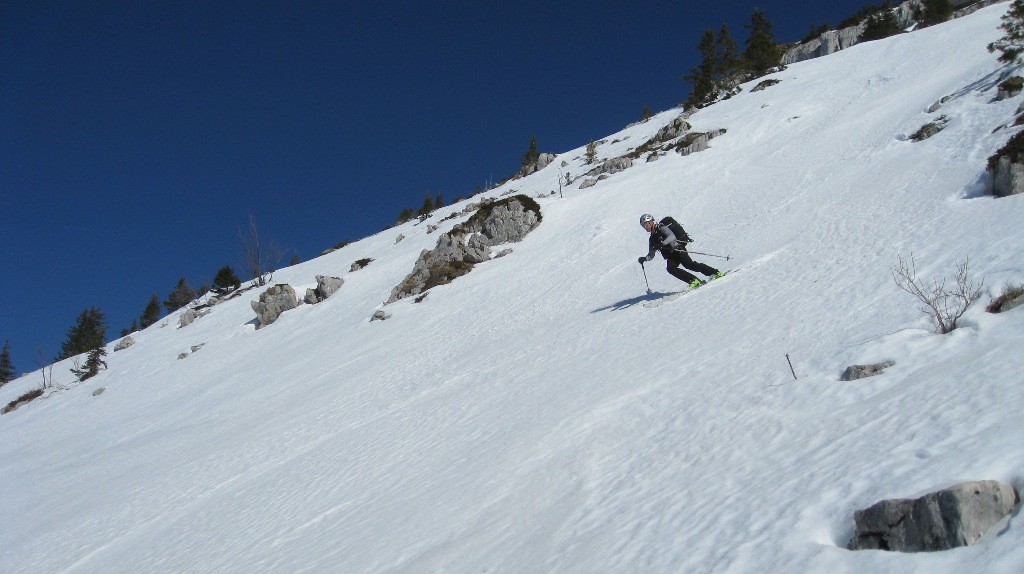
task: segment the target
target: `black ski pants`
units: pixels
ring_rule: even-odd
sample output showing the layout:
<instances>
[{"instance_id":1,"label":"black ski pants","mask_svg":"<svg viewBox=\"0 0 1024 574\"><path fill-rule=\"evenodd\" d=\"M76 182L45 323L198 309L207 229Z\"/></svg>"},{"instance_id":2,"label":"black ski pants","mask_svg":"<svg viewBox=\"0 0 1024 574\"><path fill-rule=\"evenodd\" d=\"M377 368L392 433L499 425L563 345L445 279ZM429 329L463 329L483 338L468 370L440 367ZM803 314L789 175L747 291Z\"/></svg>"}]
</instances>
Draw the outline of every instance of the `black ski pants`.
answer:
<instances>
[{"instance_id":1,"label":"black ski pants","mask_svg":"<svg viewBox=\"0 0 1024 574\"><path fill-rule=\"evenodd\" d=\"M662 252L666 259L668 273L688 284L698 277L679 268L680 264L687 269L701 273L709 277L718 273L719 271L711 266L693 261L686 251L674 250L670 252Z\"/></svg>"}]
</instances>

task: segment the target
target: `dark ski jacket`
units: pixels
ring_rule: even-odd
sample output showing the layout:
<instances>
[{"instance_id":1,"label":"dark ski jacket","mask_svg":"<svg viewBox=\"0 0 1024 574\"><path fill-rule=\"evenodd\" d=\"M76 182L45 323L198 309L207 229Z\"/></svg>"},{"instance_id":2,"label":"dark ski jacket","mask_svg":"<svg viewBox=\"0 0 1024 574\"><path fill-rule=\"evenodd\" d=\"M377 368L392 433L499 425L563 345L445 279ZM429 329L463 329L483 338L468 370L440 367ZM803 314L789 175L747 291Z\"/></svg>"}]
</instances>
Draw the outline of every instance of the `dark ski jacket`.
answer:
<instances>
[{"instance_id":1,"label":"dark ski jacket","mask_svg":"<svg viewBox=\"0 0 1024 574\"><path fill-rule=\"evenodd\" d=\"M658 251L667 259L669 259L673 251L686 251L687 238L678 238L663 218L650 234L649 241L649 251L646 257L646 261L651 261Z\"/></svg>"}]
</instances>

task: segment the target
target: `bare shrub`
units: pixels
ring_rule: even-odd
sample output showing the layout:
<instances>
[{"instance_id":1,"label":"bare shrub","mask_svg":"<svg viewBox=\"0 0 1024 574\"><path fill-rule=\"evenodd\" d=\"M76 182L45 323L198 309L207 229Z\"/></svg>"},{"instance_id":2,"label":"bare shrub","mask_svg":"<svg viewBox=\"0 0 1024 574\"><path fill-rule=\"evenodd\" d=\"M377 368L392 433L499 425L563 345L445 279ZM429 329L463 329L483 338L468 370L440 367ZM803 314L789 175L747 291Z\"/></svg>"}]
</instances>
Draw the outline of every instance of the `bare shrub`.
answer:
<instances>
[{"instance_id":1,"label":"bare shrub","mask_svg":"<svg viewBox=\"0 0 1024 574\"><path fill-rule=\"evenodd\" d=\"M900 255L898 265L892 269L893 278L899 288L915 297L922 304L921 311L933 320L939 333L946 334L957 328L957 322L971 304L979 298L984 281L976 283L969 280L968 273L969 258L965 258L964 263L956 265L956 272L953 287L946 288L946 280L923 280L918 278L914 259L912 254L907 261Z\"/></svg>"},{"instance_id":2,"label":"bare shrub","mask_svg":"<svg viewBox=\"0 0 1024 574\"><path fill-rule=\"evenodd\" d=\"M283 259L285 252L276 242L265 240L261 236L253 216L250 214L248 228L240 228L238 232L243 260L242 264L243 270L252 280L251 286L265 286L271 279L278 263Z\"/></svg>"},{"instance_id":3,"label":"bare shrub","mask_svg":"<svg viewBox=\"0 0 1024 574\"><path fill-rule=\"evenodd\" d=\"M1003 307L1008 303L1024 295L1024 285L1007 285L1004 289L1003 293L994 299L986 309L990 313L999 313L1005 310Z\"/></svg>"}]
</instances>

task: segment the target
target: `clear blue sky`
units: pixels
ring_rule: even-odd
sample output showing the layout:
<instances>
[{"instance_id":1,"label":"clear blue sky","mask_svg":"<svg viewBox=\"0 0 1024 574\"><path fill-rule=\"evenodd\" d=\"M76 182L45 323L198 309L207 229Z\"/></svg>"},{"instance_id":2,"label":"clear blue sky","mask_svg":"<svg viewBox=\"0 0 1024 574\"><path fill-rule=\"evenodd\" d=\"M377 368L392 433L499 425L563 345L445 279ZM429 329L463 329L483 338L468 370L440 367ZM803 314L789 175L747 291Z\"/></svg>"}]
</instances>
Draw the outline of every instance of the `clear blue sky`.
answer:
<instances>
[{"instance_id":1,"label":"clear blue sky","mask_svg":"<svg viewBox=\"0 0 1024 574\"><path fill-rule=\"evenodd\" d=\"M222 265L239 263L237 229L253 214L263 234L306 259L343 240L364 237L391 225L403 207L419 208L427 192L450 200L514 172L533 135L542 151L562 152L613 132L638 119L645 105L658 112L684 101L690 88L680 79L696 64L699 33L725 23L741 45L750 13L759 6L773 23L776 41L798 41L814 24L839 22L865 3L859 0L657 1L636 4L601 0L553 2L296 2L90 1L0 0L0 7L0 236L4 297L0 298L0 343L10 339L16 369L27 371L55 355L79 312L92 305L106 313L111 339L138 317L154 292L164 300L179 278L209 282Z\"/></svg>"}]
</instances>

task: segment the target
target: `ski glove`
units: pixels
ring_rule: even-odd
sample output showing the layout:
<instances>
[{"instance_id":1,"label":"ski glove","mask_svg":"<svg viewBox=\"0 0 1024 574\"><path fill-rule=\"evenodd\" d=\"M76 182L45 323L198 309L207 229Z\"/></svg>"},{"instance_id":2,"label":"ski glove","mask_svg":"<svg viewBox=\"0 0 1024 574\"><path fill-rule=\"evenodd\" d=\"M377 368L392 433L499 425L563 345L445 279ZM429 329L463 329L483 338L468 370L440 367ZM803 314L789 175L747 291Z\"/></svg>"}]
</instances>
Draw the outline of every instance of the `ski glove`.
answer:
<instances>
[{"instance_id":1,"label":"ski glove","mask_svg":"<svg viewBox=\"0 0 1024 574\"><path fill-rule=\"evenodd\" d=\"M638 258L638 262L642 265L647 261L646 257L642 257L644 256Z\"/></svg>"}]
</instances>

